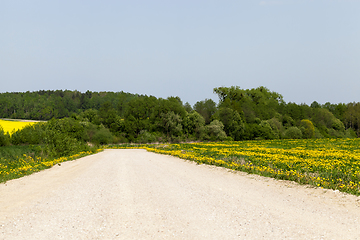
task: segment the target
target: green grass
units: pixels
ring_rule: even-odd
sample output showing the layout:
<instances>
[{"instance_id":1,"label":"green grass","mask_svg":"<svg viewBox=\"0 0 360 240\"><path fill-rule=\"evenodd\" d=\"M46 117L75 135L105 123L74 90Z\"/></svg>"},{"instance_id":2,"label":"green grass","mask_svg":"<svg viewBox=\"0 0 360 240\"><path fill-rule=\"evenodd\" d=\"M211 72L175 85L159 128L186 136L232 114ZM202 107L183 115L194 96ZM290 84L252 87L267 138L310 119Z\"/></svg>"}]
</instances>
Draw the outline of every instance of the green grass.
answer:
<instances>
[{"instance_id":1,"label":"green grass","mask_svg":"<svg viewBox=\"0 0 360 240\"><path fill-rule=\"evenodd\" d=\"M232 169L279 179L295 181L302 184L308 184L319 187L338 190L360 196L360 138L356 139L315 139L283 140L270 140L227 142L192 143L148 145L138 146L153 152L175 156L194 161L200 164L205 163L224 167ZM137 146L118 146L121 148L134 148Z\"/></svg>"},{"instance_id":2,"label":"green grass","mask_svg":"<svg viewBox=\"0 0 360 240\"><path fill-rule=\"evenodd\" d=\"M5 182L9 180L18 178L49 168L54 165L62 162L77 159L97 152L101 150L93 148L87 151L80 152L67 156L56 158L49 158L43 154L42 150L44 146L38 145L33 146L8 146L0 147L0 183Z\"/></svg>"},{"instance_id":3,"label":"green grass","mask_svg":"<svg viewBox=\"0 0 360 240\"><path fill-rule=\"evenodd\" d=\"M16 159L21 158L24 154L29 155L33 157L38 156L42 156L42 146L33 146L26 145L22 146L4 146L0 147L0 163L5 165L7 161L15 161Z\"/></svg>"}]
</instances>

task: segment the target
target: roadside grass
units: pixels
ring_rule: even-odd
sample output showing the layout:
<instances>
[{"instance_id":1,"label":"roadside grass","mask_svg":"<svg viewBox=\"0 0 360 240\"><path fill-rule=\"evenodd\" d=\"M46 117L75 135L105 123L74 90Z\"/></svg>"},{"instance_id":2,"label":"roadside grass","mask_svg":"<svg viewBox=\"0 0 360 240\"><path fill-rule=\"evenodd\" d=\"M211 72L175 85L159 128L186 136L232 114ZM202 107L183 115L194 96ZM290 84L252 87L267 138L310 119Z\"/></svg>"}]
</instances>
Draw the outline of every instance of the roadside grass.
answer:
<instances>
[{"instance_id":1,"label":"roadside grass","mask_svg":"<svg viewBox=\"0 0 360 240\"><path fill-rule=\"evenodd\" d=\"M356 195L360 195L360 139L302 139L300 140L270 140L226 142L191 143L173 144L125 145L113 145L108 148L141 148L152 152L170 155L197 162L199 164L206 164L215 165L231 169L274 178L279 179L295 181L301 184L309 184L313 186L341 191Z\"/></svg>"},{"instance_id":2,"label":"roadside grass","mask_svg":"<svg viewBox=\"0 0 360 240\"><path fill-rule=\"evenodd\" d=\"M39 145L31 146L28 145L24 146L6 146L0 147L0 184L9 180L19 178L51 167L62 162L77 159L103 150L94 148L93 150L81 152L67 156L58 158L49 158L45 156L42 150L43 146Z\"/></svg>"},{"instance_id":3,"label":"roadside grass","mask_svg":"<svg viewBox=\"0 0 360 240\"><path fill-rule=\"evenodd\" d=\"M0 147L0 183L11 179L18 178L45 169L62 162L72 160L107 149L145 149L151 152L170 155L197 162L199 164L208 164L279 179L295 181L301 184L309 184L316 187L338 190L360 196L360 139L303 139L301 140L269 140L229 142L188 143L174 144L129 144L104 146L100 149L94 148L90 151L81 152L68 156L57 158L48 158L42 153L43 146L39 145L31 146L12 146Z\"/></svg>"}]
</instances>

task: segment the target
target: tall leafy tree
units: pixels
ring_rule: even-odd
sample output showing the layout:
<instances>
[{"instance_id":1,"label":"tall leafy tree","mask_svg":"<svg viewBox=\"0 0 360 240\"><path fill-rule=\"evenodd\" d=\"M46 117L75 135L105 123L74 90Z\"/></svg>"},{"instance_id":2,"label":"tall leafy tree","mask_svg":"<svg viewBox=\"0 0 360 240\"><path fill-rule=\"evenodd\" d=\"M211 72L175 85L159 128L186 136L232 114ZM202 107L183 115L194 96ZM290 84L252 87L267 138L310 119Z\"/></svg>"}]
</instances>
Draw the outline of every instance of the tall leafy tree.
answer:
<instances>
[{"instance_id":1,"label":"tall leafy tree","mask_svg":"<svg viewBox=\"0 0 360 240\"><path fill-rule=\"evenodd\" d=\"M190 112L185 118L183 122L184 129L187 134L195 136L198 138L200 138L204 132L205 128L205 121L203 117L197 112L195 111Z\"/></svg>"},{"instance_id":2,"label":"tall leafy tree","mask_svg":"<svg viewBox=\"0 0 360 240\"><path fill-rule=\"evenodd\" d=\"M224 107L220 107L217 113L218 120L219 119L224 125L224 130L228 136L231 136L234 140L238 141L243 139L243 134L245 129L245 125L238 112L230 108Z\"/></svg>"},{"instance_id":3,"label":"tall leafy tree","mask_svg":"<svg viewBox=\"0 0 360 240\"><path fill-rule=\"evenodd\" d=\"M202 101L198 101L194 106L194 110L200 114L204 119L206 124L209 124L211 121L212 117L215 113L217 109L216 104L212 99L206 99Z\"/></svg>"}]
</instances>

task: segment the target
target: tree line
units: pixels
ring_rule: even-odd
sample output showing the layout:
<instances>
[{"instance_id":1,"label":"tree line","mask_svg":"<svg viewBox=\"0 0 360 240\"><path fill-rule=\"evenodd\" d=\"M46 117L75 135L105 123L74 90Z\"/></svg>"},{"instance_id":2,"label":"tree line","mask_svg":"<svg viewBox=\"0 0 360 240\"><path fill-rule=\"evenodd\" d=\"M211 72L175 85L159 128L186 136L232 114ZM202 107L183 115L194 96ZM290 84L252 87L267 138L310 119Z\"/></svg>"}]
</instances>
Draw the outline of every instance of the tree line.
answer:
<instances>
[{"instance_id":1,"label":"tree line","mask_svg":"<svg viewBox=\"0 0 360 240\"><path fill-rule=\"evenodd\" d=\"M92 142L98 144L129 142L145 143L150 142L210 141L229 140L279 139L286 138L331 138L360 137L360 103L320 104L314 101L311 105L291 103L286 103L281 95L264 87L260 87L252 89L242 89L238 86L214 88L214 92L220 98L218 104L210 99L199 101L192 106L188 103L183 103L179 97L158 98L151 96L119 92L94 92L88 91L84 93L67 90L0 93L0 118L44 120L49 121L45 130L38 127L29 127L13 135L9 141L15 144L23 144L27 142L37 142L29 139L31 135L37 136L43 132L48 133L39 138L43 143L46 139L47 144L62 146L58 143L50 143L56 139L56 134L69 136L68 141ZM35 128L39 128L36 133L31 133Z\"/></svg>"}]
</instances>

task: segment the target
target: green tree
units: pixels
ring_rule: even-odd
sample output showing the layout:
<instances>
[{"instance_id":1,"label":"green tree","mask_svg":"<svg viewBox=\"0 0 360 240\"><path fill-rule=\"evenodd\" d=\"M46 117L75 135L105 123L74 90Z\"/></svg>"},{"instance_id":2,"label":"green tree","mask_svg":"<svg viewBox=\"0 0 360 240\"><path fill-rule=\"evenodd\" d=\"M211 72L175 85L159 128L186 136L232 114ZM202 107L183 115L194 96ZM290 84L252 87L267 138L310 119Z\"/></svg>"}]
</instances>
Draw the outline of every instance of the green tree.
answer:
<instances>
[{"instance_id":1,"label":"green tree","mask_svg":"<svg viewBox=\"0 0 360 240\"><path fill-rule=\"evenodd\" d=\"M110 131L108 129L101 125L97 131L94 134L92 138L92 142L96 143L94 144L99 144L101 145L106 144L113 143L114 137Z\"/></svg>"},{"instance_id":2,"label":"green tree","mask_svg":"<svg viewBox=\"0 0 360 240\"><path fill-rule=\"evenodd\" d=\"M220 107L217 113L217 117L224 125L224 130L228 136L230 136L236 141L243 139L243 135L245 127L244 123L241 118L239 113L236 111L230 108L224 107Z\"/></svg>"},{"instance_id":3,"label":"green tree","mask_svg":"<svg viewBox=\"0 0 360 240\"><path fill-rule=\"evenodd\" d=\"M104 103L103 104L98 113L101 122L106 128L111 129L112 124L116 123L119 118L120 118L117 113L117 111L113 108L112 104L108 101Z\"/></svg>"},{"instance_id":4,"label":"green tree","mask_svg":"<svg viewBox=\"0 0 360 240\"><path fill-rule=\"evenodd\" d=\"M193 111L192 107L191 106L187 101L184 105L185 110L189 113Z\"/></svg>"},{"instance_id":5,"label":"green tree","mask_svg":"<svg viewBox=\"0 0 360 240\"><path fill-rule=\"evenodd\" d=\"M194 110L200 114L204 119L205 120L205 124L209 124L211 121L212 117L215 113L217 111L216 104L212 99L206 99L203 101L198 101L194 106Z\"/></svg>"},{"instance_id":6,"label":"green tree","mask_svg":"<svg viewBox=\"0 0 360 240\"><path fill-rule=\"evenodd\" d=\"M315 135L315 128L313 124L310 120L306 119L302 119L300 125L300 129L302 132L303 139L304 138L313 138Z\"/></svg>"},{"instance_id":7,"label":"green tree","mask_svg":"<svg viewBox=\"0 0 360 240\"><path fill-rule=\"evenodd\" d=\"M293 127L289 127L289 128L285 130L284 134L284 138L291 139L301 139L302 137L302 133L300 129L294 126Z\"/></svg>"},{"instance_id":8,"label":"green tree","mask_svg":"<svg viewBox=\"0 0 360 240\"><path fill-rule=\"evenodd\" d=\"M227 137L227 136L224 130L223 131L224 127L223 123L218 120L213 120L210 124L205 127L206 134L204 137L205 140L216 141L222 141L226 139Z\"/></svg>"},{"instance_id":9,"label":"green tree","mask_svg":"<svg viewBox=\"0 0 360 240\"><path fill-rule=\"evenodd\" d=\"M0 125L0 146L5 146L9 144L10 140L10 138L8 134L4 132L3 128Z\"/></svg>"},{"instance_id":10,"label":"green tree","mask_svg":"<svg viewBox=\"0 0 360 240\"><path fill-rule=\"evenodd\" d=\"M188 135L193 135L199 139L204 132L205 128L205 121L203 117L197 112L195 111L190 112L185 118L183 122L185 133L190 134Z\"/></svg>"},{"instance_id":11,"label":"green tree","mask_svg":"<svg viewBox=\"0 0 360 240\"><path fill-rule=\"evenodd\" d=\"M272 129L274 136L274 138L278 139L279 137L280 139L283 131L283 126L280 120L276 117L273 118L266 121L270 124L270 126Z\"/></svg>"},{"instance_id":12,"label":"green tree","mask_svg":"<svg viewBox=\"0 0 360 240\"><path fill-rule=\"evenodd\" d=\"M99 110L93 109L88 109L86 110L80 114L80 116L83 120L88 121L96 125L100 125L101 121L100 122L100 117L98 111Z\"/></svg>"},{"instance_id":13,"label":"green tree","mask_svg":"<svg viewBox=\"0 0 360 240\"><path fill-rule=\"evenodd\" d=\"M344 121L347 129L348 128L353 128L359 138L360 136L360 105L359 101L358 103L353 102L355 103L351 103L347 104L347 109L345 113L344 114Z\"/></svg>"},{"instance_id":14,"label":"green tree","mask_svg":"<svg viewBox=\"0 0 360 240\"><path fill-rule=\"evenodd\" d=\"M45 127L46 123L41 122L32 125L28 125L21 129L12 133L11 138L11 143L15 145L26 144L31 144L35 145L36 144L40 144L44 143L45 133Z\"/></svg>"},{"instance_id":15,"label":"green tree","mask_svg":"<svg viewBox=\"0 0 360 240\"><path fill-rule=\"evenodd\" d=\"M181 135L182 133L182 119L180 116L180 115L173 113L175 112L170 111L170 112L164 114L164 112L161 116L163 127L168 136L173 137L177 137Z\"/></svg>"},{"instance_id":16,"label":"green tree","mask_svg":"<svg viewBox=\"0 0 360 240\"><path fill-rule=\"evenodd\" d=\"M264 139L272 139L276 138L276 135L268 121L264 120L263 119L259 125L259 138Z\"/></svg>"},{"instance_id":17,"label":"green tree","mask_svg":"<svg viewBox=\"0 0 360 240\"><path fill-rule=\"evenodd\" d=\"M70 155L79 151L82 150L85 145L82 145L81 142L71 135L78 135L78 132L73 132L74 128L73 130L69 123L63 120L58 120L52 119L46 124L44 141L46 145L45 149L48 154L52 157L58 157Z\"/></svg>"}]
</instances>

